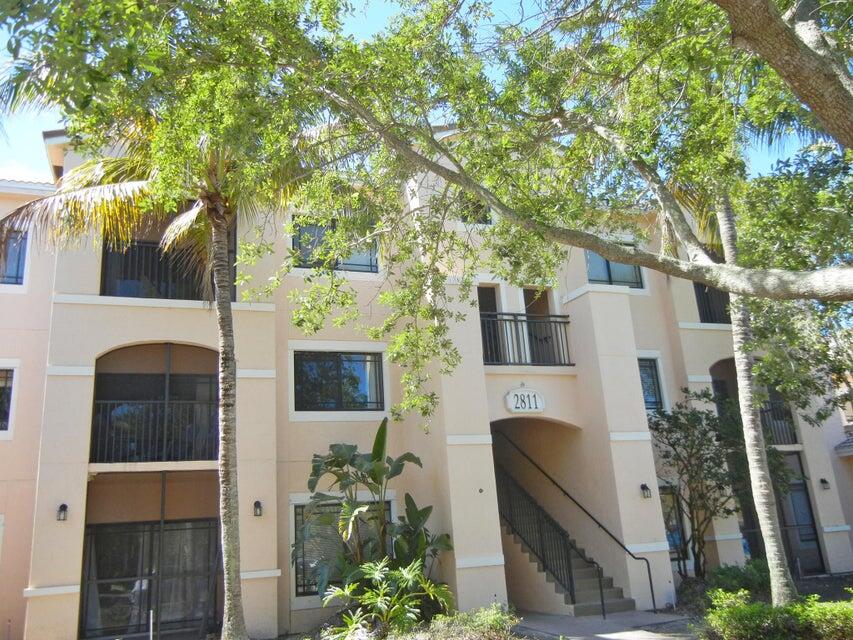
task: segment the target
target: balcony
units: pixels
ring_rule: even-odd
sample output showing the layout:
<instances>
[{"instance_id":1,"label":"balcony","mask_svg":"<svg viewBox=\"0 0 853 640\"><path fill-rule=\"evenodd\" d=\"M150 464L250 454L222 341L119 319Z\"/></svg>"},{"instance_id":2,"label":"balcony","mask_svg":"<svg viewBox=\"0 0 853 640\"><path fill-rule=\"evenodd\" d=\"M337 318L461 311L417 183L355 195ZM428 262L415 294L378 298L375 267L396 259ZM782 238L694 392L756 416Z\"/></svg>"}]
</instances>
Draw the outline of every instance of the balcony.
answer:
<instances>
[{"instance_id":1,"label":"balcony","mask_svg":"<svg viewBox=\"0 0 853 640\"><path fill-rule=\"evenodd\" d=\"M131 463L176 462L216 460L218 456L218 396L217 353L211 350L187 345L164 343L152 343L120 348L102 355L96 362L95 382L90 449L90 463Z\"/></svg>"},{"instance_id":2,"label":"balcony","mask_svg":"<svg viewBox=\"0 0 853 640\"><path fill-rule=\"evenodd\" d=\"M91 463L161 462L182 461L215 460L218 456L218 403L214 401L187 401L165 400L143 401L112 401L96 400L94 405L90 459Z\"/></svg>"},{"instance_id":3,"label":"balcony","mask_svg":"<svg viewBox=\"0 0 853 640\"><path fill-rule=\"evenodd\" d=\"M798 443L796 430L792 413L787 403L782 401L769 401L764 404L760 411L760 418L765 431L769 433L773 444L778 445L789 445Z\"/></svg>"},{"instance_id":4,"label":"balcony","mask_svg":"<svg viewBox=\"0 0 853 640\"><path fill-rule=\"evenodd\" d=\"M731 319L729 309L729 297L728 293L699 283L694 283L694 288L697 305L701 323L731 324Z\"/></svg>"},{"instance_id":5,"label":"balcony","mask_svg":"<svg viewBox=\"0 0 853 640\"><path fill-rule=\"evenodd\" d=\"M562 366L572 365L569 353L568 329L569 323L569 316L480 312L484 365L517 365Z\"/></svg>"},{"instance_id":6,"label":"balcony","mask_svg":"<svg viewBox=\"0 0 853 640\"><path fill-rule=\"evenodd\" d=\"M187 267L184 260L179 253L164 253L156 241L135 240L125 250L115 250L105 245L102 262L101 295L108 296L181 300L205 300L205 293L202 278ZM232 284L232 302L235 298L235 288ZM232 282L237 278L232 266Z\"/></svg>"}]
</instances>

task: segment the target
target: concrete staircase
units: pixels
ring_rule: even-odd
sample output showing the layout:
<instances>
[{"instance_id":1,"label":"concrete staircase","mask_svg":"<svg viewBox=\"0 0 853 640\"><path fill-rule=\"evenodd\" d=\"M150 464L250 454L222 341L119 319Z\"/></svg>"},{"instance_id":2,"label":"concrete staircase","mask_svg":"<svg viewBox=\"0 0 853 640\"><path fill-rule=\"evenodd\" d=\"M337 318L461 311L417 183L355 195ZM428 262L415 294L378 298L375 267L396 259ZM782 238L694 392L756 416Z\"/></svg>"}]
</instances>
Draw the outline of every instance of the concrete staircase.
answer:
<instances>
[{"instance_id":1,"label":"concrete staircase","mask_svg":"<svg viewBox=\"0 0 853 640\"><path fill-rule=\"evenodd\" d=\"M552 614L578 616L601 615L601 598L597 569L581 548L570 552L575 588L575 603L572 603L568 590L557 581L554 576L544 569L539 559L512 529L504 521L501 532L507 577L507 585L510 602L518 609ZM622 588L614 586L612 577L602 577L602 586L606 613L635 610L634 599L624 597Z\"/></svg>"}]
</instances>

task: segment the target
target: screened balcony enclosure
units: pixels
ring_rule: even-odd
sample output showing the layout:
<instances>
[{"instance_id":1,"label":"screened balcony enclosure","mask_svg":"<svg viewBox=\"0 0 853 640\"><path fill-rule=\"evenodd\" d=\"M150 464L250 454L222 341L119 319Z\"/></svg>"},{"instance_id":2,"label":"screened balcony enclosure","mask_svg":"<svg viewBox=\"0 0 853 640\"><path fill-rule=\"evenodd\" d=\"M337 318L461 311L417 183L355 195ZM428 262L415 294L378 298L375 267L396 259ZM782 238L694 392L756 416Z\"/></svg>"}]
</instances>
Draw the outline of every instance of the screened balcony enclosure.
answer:
<instances>
[{"instance_id":1,"label":"screened balcony enclosure","mask_svg":"<svg viewBox=\"0 0 853 640\"><path fill-rule=\"evenodd\" d=\"M96 372L90 453L90 463L164 462L204 460L215 460L218 455L218 397L217 354L210 350L182 345L160 344L129 347L110 352L99 359Z\"/></svg>"}]
</instances>

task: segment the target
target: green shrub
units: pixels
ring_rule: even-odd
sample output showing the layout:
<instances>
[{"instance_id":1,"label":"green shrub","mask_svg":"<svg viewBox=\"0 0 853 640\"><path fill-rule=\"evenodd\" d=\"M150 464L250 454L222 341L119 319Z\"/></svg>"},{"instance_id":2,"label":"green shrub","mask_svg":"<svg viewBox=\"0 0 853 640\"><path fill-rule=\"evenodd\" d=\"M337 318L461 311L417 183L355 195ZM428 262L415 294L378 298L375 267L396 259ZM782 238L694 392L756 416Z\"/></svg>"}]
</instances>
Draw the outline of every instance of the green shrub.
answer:
<instances>
[{"instance_id":1,"label":"green shrub","mask_svg":"<svg viewBox=\"0 0 853 640\"><path fill-rule=\"evenodd\" d=\"M429 625L408 633L392 633L388 640L511 640L515 638L511 630L520 622L517 617L498 604L494 604L489 607L467 612L457 612L450 614L436 616Z\"/></svg>"},{"instance_id":2,"label":"green shrub","mask_svg":"<svg viewBox=\"0 0 853 640\"><path fill-rule=\"evenodd\" d=\"M709 590L717 589L730 592L735 592L743 589L748 591L753 599L764 599L770 594L770 579L768 566L765 559L753 559L746 562L744 566L726 565L712 569L708 574L707 584Z\"/></svg>"},{"instance_id":3,"label":"green shrub","mask_svg":"<svg viewBox=\"0 0 853 640\"><path fill-rule=\"evenodd\" d=\"M705 626L701 634L708 640L853 640L853 601L821 603L816 595L783 607L775 607L763 602L751 602L749 592L742 590L732 593L719 590L710 592L711 607L705 619Z\"/></svg>"}]
</instances>

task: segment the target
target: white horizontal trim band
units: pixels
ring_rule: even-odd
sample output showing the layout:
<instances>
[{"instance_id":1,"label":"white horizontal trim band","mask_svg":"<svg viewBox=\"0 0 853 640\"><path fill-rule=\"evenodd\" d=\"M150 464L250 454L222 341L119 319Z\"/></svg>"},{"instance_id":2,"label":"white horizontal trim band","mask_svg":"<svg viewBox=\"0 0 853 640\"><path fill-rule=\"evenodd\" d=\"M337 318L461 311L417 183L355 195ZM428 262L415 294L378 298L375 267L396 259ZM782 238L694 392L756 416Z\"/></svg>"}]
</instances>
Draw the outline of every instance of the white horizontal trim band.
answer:
<instances>
[{"instance_id":1,"label":"white horizontal trim band","mask_svg":"<svg viewBox=\"0 0 853 640\"><path fill-rule=\"evenodd\" d=\"M265 378L276 379L276 369L237 369L237 378Z\"/></svg>"},{"instance_id":2,"label":"white horizontal trim band","mask_svg":"<svg viewBox=\"0 0 853 640\"><path fill-rule=\"evenodd\" d=\"M295 339L293 340L288 340L288 349L295 351L299 350L312 351L335 351L346 352L350 351L379 352L385 351L387 347L387 343L383 342L363 341L329 340L319 340Z\"/></svg>"},{"instance_id":3,"label":"white horizontal trim band","mask_svg":"<svg viewBox=\"0 0 853 640\"><path fill-rule=\"evenodd\" d=\"M53 302L60 304L71 304L109 306L143 307L150 308L191 309L201 309L205 310L212 309L212 302L189 300L175 300L165 299L104 296L89 294L75 294L62 293L54 295ZM232 302L232 310L242 311L275 312L275 305L271 303Z\"/></svg>"},{"instance_id":4,"label":"white horizontal trim band","mask_svg":"<svg viewBox=\"0 0 853 640\"><path fill-rule=\"evenodd\" d=\"M712 383L713 381L712 376L705 374L701 375L687 375L688 382L693 383Z\"/></svg>"},{"instance_id":5,"label":"white horizontal trim band","mask_svg":"<svg viewBox=\"0 0 853 640\"><path fill-rule=\"evenodd\" d=\"M713 542L742 540L743 538L742 533L733 533L731 534L722 534L714 536L708 536L703 539L708 542Z\"/></svg>"},{"instance_id":6,"label":"white horizontal trim band","mask_svg":"<svg viewBox=\"0 0 853 640\"><path fill-rule=\"evenodd\" d=\"M492 445L492 436L489 434L473 434L463 435L448 435L446 438L446 442L448 446L459 445Z\"/></svg>"},{"instance_id":7,"label":"white horizontal trim band","mask_svg":"<svg viewBox=\"0 0 853 640\"><path fill-rule=\"evenodd\" d=\"M504 566L504 558L503 554L494 555L494 556L479 556L456 559L456 565L457 569L463 569L496 566Z\"/></svg>"},{"instance_id":8,"label":"white horizontal trim band","mask_svg":"<svg viewBox=\"0 0 853 640\"><path fill-rule=\"evenodd\" d=\"M667 541L663 541L661 542L640 543L632 544L627 544L626 547L633 553L646 553L667 551L671 550Z\"/></svg>"},{"instance_id":9,"label":"white horizontal trim band","mask_svg":"<svg viewBox=\"0 0 853 640\"><path fill-rule=\"evenodd\" d=\"M23 598L54 596L80 593L80 584L75 585L68 585L45 587L28 587L23 590Z\"/></svg>"},{"instance_id":10,"label":"white horizontal trim band","mask_svg":"<svg viewBox=\"0 0 853 640\"><path fill-rule=\"evenodd\" d=\"M843 532L847 532L851 530L851 525L847 524L840 524L842 525L823 526L823 532L826 533Z\"/></svg>"},{"instance_id":11,"label":"white horizontal trim band","mask_svg":"<svg viewBox=\"0 0 853 640\"><path fill-rule=\"evenodd\" d=\"M624 432L620 431L610 432L610 441L651 441L651 433L647 431Z\"/></svg>"},{"instance_id":12,"label":"white horizontal trim band","mask_svg":"<svg viewBox=\"0 0 853 640\"><path fill-rule=\"evenodd\" d=\"M484 365L484 370L487 375L514 375L518 376L537 375L550 375L573 376L577 376L577 371L574 365Z\"/></svg>"},{"instance_id":13,"label":"white horizontal trim band","mask_svg":"<svg viewBox=\"0 0 853 640\"><path fill-rule=\"evenodd\" d=\"M240 573L241 580L248 580L280 577L282 573L280 569L270 569L266 570L246 571Z\"/></svg>"},{"instance_id":14,"label":"white horizontal trim band","mask_svg":"<svg viewBox=\"0 0 853 640\"><path fill-rule=\"evenodd\" d=\"M731 324L715 323L678 322L679 329L705 330L718 331L731 331Z\"/></svg>"},{"instance_id":15,"label":"white horizontal trim band","mask_svg":"<svg viewBox=\"0 0 853 640\"><path fill-rule=\"evenodd\" d=\"M91 366L58 365L57 365L48 365L46 372L48 376L81 376L86 377L95 375L95 367Z\"/></svg>"},{"instance_id":16,"label":"white horizontal trim band","mask_svg":"<svg viewBox=\"0 0 853 640\"><path fill-rule=\"evenodd\" d=\"M309 503L313 494L303 492L301 493L289 493L289 501L290 505L304 505ZM356 497L358 501L367 502L373 501L373 496L368 490L358 490ZM396 490L390 489L386 491L386 500L393 502L396 498ZM324 494L344 498L344 493L335 491L323 491Z\"/></svg>"}]
</instances>

